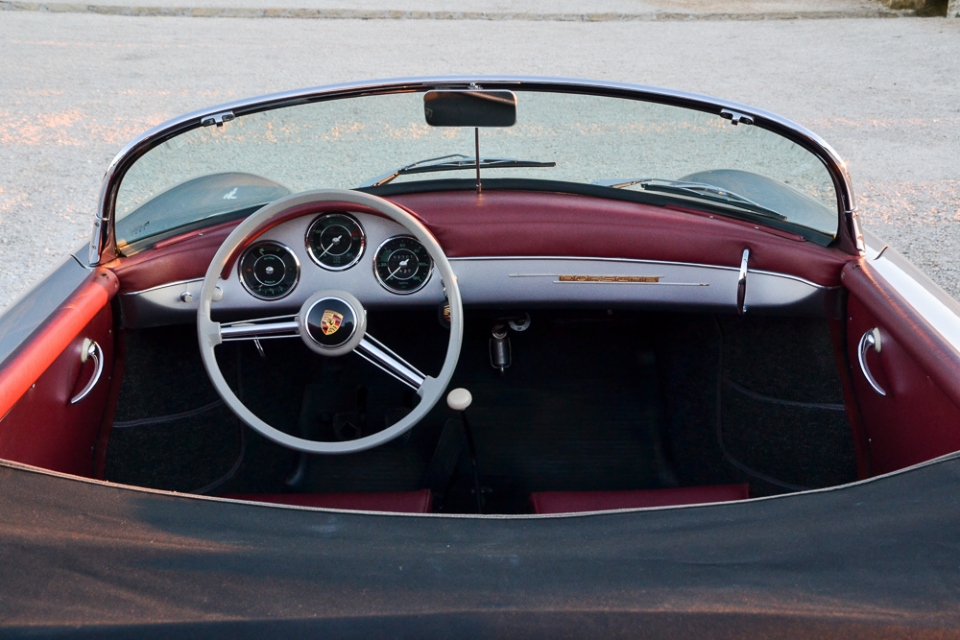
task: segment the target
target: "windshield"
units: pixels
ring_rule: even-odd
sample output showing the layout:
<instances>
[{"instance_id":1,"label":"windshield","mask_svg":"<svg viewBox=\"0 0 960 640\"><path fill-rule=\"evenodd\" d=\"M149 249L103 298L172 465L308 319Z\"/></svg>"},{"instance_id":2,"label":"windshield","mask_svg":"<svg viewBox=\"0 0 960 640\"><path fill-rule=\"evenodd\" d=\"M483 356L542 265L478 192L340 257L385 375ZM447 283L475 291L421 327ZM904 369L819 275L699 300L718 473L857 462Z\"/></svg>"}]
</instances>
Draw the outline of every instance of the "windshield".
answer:
<instances>
[{"instance_id":1,"label":"windshield","mask_svg":"<svg viewBox=\"0 0 960 640\"><path fill-rule=\"evenodd\" d=\"M683 206L712 205L734 215L761 217L821 236L827 243L837 235L837 194L826 166L812 152L773 132L691 109L622 98L517 90L517 122L513 127L479 129L482 180L530 181L529 188L536 189L538 181L588 186L592 195L601 190L671 199ZM476 169L473 128L433 127L425 123L423 93L410 92L338 99L286 107L242 116L218 126L194 128L148 151L128 169L120 185L115 206L119 246L203 220L228 215L244 215L271 200L290 193L319 188L355 188L389 182L392 188L426 180L473 179ZM441 165L422 172L425 160ZM413 164L420 168L412 172L400 170Z\"/></svg>"}]
</instances>

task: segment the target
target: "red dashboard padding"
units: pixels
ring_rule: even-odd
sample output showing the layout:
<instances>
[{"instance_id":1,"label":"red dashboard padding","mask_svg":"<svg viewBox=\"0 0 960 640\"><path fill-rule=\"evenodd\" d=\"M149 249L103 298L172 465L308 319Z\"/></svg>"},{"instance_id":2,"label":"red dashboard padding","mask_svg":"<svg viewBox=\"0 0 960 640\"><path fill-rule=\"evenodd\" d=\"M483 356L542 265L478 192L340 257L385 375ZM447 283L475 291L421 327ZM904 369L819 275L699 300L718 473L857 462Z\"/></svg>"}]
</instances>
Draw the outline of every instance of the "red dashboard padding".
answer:
<instances>
[{"instance_id":1,"label":"red dashboard padding","mask_svg":"<svg viewBox=\"0 0 960 640\"><path fill-rule=\"evenodd\" d=\"M611 491L537 492L531 494L530 501L536 514L549 514L572 513L699 504L735 501L749 498L749 484L737 484L644 490Z\"/></svg>"},{"instance_id":2,"label":"red dashboard padding","mask_svg":"<svg viewBox=\"0 0 960 640\"><path fill-rule=\"evenodd\" d=\"M838 286L842 266L855 258L835 248L823 248L787 232L704 212L568 194L513 191L489 191L479 195L470 191L394 195L388 199L413 213L434 234L449 257L550 257L559 256L631 259L684 262L739 267L744 248L750 248L750 268L794 275L824 286ZM122 292L135 292L171 282L201 278L216 251L239 221L233 221L164 240L153 248L108 264L120 279ZM326 203L302 208L299 213L364 208L340 203Z\"/></svg>"},{"instance_id":3,"label":"red dashboard padding","mask_svg":"<svg viewBox=\"0 0 960 640\"><path fill-rule=\"evenodd\" d=\"M428 488L416 491L401 492L338 493L266 494L226 494L218 497L230 499L319 508L406 513L430 513L432 509L432 494Z\"/></svg>"},{"instance_id":4,"label":"red dashboard padding","mask_svg":"<svg viewBox=\"0 0 960 640\"><path fill-rule=\"evenodd\" d=\"M838 286L841 268L854 257L835 248L824 248L804 240L798 235L727 217L678 207L664 207L571 194L513 191L491 191L478 194L468 191L395 195L390 199L416 214L433 233L449 257L504 256L561 256L635 259L731 266L739 266L744 248L750 248L750 269L792 274L824 286Z\"/></svg>"}]
</instances>

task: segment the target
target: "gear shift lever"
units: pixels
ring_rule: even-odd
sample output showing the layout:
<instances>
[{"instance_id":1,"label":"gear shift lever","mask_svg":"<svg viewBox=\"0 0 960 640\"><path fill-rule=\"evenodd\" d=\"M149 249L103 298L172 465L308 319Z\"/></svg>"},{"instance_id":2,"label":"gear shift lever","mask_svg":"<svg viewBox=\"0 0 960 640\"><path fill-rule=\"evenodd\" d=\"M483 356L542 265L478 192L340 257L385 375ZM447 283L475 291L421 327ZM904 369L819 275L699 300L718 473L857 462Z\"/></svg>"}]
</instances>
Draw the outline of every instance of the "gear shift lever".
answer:
<instances>
[{"instance_id":1,"label":"gear shift lever","mask_svg":"<svg viewBox=\"0 0 960 640\"><path fill-rule=\"evenodd\" d=\"M480 483L475 444L466 414L466 410L472 402L472 395L467 389L461 388L456 388L448 393L447 398L448 407L453 410L459 412L467 442L471 462L474 485L474 492L476 497L478 514L483 514L481 486Z\"/></svg>"}]
</instances>

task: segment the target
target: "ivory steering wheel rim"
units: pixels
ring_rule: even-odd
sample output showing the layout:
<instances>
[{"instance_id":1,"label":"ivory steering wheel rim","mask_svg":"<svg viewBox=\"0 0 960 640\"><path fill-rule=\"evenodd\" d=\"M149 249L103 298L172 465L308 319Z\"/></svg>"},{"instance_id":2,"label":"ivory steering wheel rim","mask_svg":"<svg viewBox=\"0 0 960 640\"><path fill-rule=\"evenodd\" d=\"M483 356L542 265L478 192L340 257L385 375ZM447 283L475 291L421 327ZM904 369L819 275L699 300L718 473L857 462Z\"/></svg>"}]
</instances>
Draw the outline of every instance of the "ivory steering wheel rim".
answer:
<instances>
[{"instance_id":1,"label":"ivory steering wheel rim","mask_svg":"<svg viewBox=\"0 0 960 640\"><path fill-rule=\"evenodd\" d=\"M264 206L237 226L223 242L206 271L199 297L197 316L197 329L201 355L207 373L217 392L231 411L247 425L270 440L294 450L319 454L345 454L371 449L399 437L418 423L441 399L454 373L459 356L463 333L463 318L462 303L456 277L444 252L429 230L410 214L389 201L366 193L348 190L323 189L294 194ZM423 245L430 255L441 278L450 310L450 332L444 362L437 377L425 376L417 391L420 401L409 414L384 430L353 440L334 442L310 440L289 434L274 427L249 410L230 388L216 361L215 348L223 342L221 324L210 319L213 299L223 269L250 236L272 219L295 207L334 202L367 207L400 224ZM355 310L365 326L365 312L362 308ZM296 315L302 331L304 309ZM331 290L330 295L344 293Z\"/></svg>"}]
</instances>

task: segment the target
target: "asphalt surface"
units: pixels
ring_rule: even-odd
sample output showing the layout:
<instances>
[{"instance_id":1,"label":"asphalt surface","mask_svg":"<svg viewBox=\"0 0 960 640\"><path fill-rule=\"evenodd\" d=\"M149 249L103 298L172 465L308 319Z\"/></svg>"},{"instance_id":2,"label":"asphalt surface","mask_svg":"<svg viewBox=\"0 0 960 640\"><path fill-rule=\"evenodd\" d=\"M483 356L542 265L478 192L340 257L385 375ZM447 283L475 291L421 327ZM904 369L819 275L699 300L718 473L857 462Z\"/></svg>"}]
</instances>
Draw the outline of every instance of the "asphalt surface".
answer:
<instances>
[{"instance_id":1,"label":"asphalt surface","mask_svg":"<svg viewBox=\"0 0 960 640\"><path fill-rule=\"evenodd\" d=\"M848 162L865 228L888 240L956 298L960 298L960 42L960 19L874 17L891 13L862 0L783 0L726 2L702 0L596 0L587 15L571 0L548 3L467 0L355 0L348 5L321 0L197 0L105 0L95 5L13 3L0 0L0 306L6 306L89 237L103 170L124 143L146 129L180 113L237 98L326 83L385 77L470 73L570 76L635 82L721 96L779 113L822 134ZM362 19L324 14L333 10L381 12L381 17ZM227 11L251 17L197 17ZM297 18L295 10L312 12Z\"/></svg>"}]
</instances>

